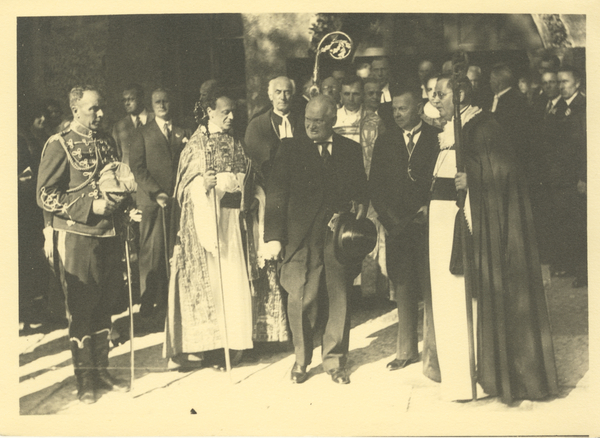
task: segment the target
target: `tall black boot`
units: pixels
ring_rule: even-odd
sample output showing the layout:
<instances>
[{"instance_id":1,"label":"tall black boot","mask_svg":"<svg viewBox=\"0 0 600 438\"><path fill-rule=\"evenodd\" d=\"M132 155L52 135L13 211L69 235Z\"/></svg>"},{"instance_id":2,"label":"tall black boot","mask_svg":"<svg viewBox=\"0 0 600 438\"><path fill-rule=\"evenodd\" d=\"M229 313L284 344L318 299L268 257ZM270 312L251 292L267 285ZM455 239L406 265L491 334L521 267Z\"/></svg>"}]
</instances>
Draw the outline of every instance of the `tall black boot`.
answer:
<instances>
[{"instance_id":1,"label":"tall black boot","mask_svg":"<svg viewBox=\"0 0 600 438\"><path fill-rule=\"evenodd\" d=\"M82 349L77 341L71 341L71 348L75 373L77 379L78 397L80 401L87 404L91 404L96 402L94 390L94 367L92 359L91 343L91 339L84 339L82 343Z\"/></svg>"},{"instance_id":2,"label":"tall black boot","mask_svg":"<svg viewBox=\"0 0 600 438\"><path fill-rule=\"evenodd\" d=\"M125 382L110 375L107 370L109 362L108 356L109 350L109 341L107 332L101 332L92 335L93 359L95 367L95 383L97 389L112 390L116 390L121 392L125 392L129 390L129 385Z\"/></svg>"}]
</instances>

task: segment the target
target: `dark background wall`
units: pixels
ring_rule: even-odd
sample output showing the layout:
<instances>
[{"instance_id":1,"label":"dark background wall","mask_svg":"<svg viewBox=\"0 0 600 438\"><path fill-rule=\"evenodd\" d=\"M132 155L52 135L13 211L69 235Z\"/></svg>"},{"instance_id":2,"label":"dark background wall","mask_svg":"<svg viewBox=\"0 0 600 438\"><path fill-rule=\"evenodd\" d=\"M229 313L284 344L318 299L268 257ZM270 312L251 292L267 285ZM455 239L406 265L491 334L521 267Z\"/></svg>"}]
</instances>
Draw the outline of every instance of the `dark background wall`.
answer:
<instances>
[{"instance_id":1,"label":"dark background wall","mask_svg":"<svg viewBox=\"0 0 600 438\"><path fill-rule=\"evenodd\" d=\"M176 102L175 113L181 119L191 119L191 113L199 95L199 87L205 80L218 77L236 97L245 97L245 70L242 21L240 14L173 14L169 15L130 15L112 16L19 18L17 23L18 41L18 53L17 60L19 105L24 109L34 101L49 97L59 100L65 113L69 112L67 100L68 91L76 84L90 84L102 88L106 101L106 123L110 124L124 115L121 102L121 91L126 84L137 81L146 91L146 100L149 107L151 90L162 86L172 90Z\"/></svg>"},{"instance_id":2,"label":"dark background wall","mask_svg":"<svg viewBox=\"0 0 600 438\"><path fill-rule=\"evenodd\" d=\"M17 19L18 102L21 112L34 102L48 97L58 99L68 115L67 93L74 85L87 83L102 88L106 99L106 121L108 125L124 115L120 95L126 83L139 82L147 92L146 100L149 107L150 91L160 86L170 88L176 100L175 115L193 124L192 109L199 96L199 85L207 79L218 78L238 100L246 100L249 113L269 103L266 94L268 80L284 73L297 80L298 89L313 70L315 45L325 33L335 30L347 31L355 42L357 61L368 47L379 47L391 57L393 70L400 73L415 72L419 61L426 57L437 63L438 67L458 49L469 51L471 61L484 67L503 60L519 68L534 68L536 59L545 51L556 53L567 62L585 69L585 16L553 16L552 22L561 21L568 27L567 39L555 47L548 47L552 29L544 25L547 16L526 14L315 14L262 13L258 14L181 14L66 17L21 17ZM322 59L325 72L333 67L333 62Z\"/></svg>"}]
</instances>

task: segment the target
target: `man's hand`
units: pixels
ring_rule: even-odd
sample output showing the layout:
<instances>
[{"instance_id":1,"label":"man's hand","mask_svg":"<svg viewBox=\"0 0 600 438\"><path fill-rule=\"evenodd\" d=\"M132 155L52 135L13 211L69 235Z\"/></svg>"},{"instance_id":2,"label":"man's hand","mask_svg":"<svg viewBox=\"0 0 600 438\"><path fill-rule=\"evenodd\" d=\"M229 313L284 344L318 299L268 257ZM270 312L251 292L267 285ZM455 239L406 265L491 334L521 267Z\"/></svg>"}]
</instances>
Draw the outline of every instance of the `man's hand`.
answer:
<instances>
[{"instance_id":1,"label":"man's hand","mask_svg":"<svg viewBox=\"0 0 600 438\"><path fill-rule=\"evenodd\" d=\"M43 229L44 241L44 253L47 259L48 259L52 258L54 253L53 237L54 229L50 226L48 226Z\"/></svg>"},{"instance_id":2,"label":"man's hand","mask_svg":"<svg viewBox=\"0 0 600 438\"><path fill-rule=\"evenodd\" d=\"M92 204L92 210L94 214L102 216L110 216L114 211L117 205L116 203L107 199L95 199Z\"/></svg>"},{"instance_id":3,"label":"man's hand","mask_svg":"<svg viewBox=\"0 0 600 438\"><path fill-rule=\"evenodd\" d=\"M468 186L467 181L467 174L463 172L458 172L455 176L455 186L457 190L457 191L462 190L467 190Z\"/></svg>"},{"instance_id":4,"label":"man's hand","mask_svg":"<svg viewBox=\"0 0 600 438\"><path fill-rule=\"evenodd\" d=\"M281 242L276 240L267 242L264 246L263 257L267 260L277 260L281 252L282 248Z\"/></svg>"},{"instance_id":5,"label":"man's hand","mask_svg":"<svg viewBox=\"0 0 600 438\"><path fill-rule=\"evenodd\" d=\"M159 193L156 197L156 201L159 205L162 208L166 208L168 203L169 197L166 193Z\"/></svg>"},{"instance_id":6,"label":"man's hand","mask_svg":"<svg viewBox=\"0 0 600 438\"><path fill-rule=\"evenodd\" d=\"M205 172L204 177L204 184L205 190L207 193L216 186L217 182L216 171L214 170L209 170Z\"/></svg>"},{"instance_id":7,"label":"man's hand","mask_svg":"<svg viewBox=\"0 0 600 438\"><path fill-rule=\"evenodd\" d=\"M587 189L587 185L585 181L579 180L577 184L577 189L578 193L582 194L586 194Z\"/></svg>"}]
</instances>

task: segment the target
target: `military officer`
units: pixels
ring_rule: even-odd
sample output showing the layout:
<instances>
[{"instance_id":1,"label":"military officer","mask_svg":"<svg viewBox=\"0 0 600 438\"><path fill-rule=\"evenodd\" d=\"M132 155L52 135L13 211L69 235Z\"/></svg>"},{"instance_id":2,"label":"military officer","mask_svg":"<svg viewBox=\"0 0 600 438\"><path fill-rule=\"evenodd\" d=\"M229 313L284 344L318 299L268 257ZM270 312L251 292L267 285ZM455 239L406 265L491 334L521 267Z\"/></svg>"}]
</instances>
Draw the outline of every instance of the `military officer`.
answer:
<instances>
[{"instance_id":1,"label":"military officer","mask_svg":"<svg viewBox=\"0 0 600 438\"><path fill-rule=\"evenodd\" d=\"M58 246L60 261L64 267L70 340L79 398L83 403L95 403L97 391L104 389L127 390L126 384L113 378L108 372L109 335L111 327L111 308L117 288L120 249L114 226L113 214L119 203L99 190L98 183L100 172L107 164L117 161L117 154L113 139L98 130L103 117L101 96L97 90L88 86L77 86L70 91L69 100L74 119L67 129L50 137L45 145L39 168L37 191L37 200L40 207L52 214L52 225L58 234Z\"/></svg>"}]
</instances>

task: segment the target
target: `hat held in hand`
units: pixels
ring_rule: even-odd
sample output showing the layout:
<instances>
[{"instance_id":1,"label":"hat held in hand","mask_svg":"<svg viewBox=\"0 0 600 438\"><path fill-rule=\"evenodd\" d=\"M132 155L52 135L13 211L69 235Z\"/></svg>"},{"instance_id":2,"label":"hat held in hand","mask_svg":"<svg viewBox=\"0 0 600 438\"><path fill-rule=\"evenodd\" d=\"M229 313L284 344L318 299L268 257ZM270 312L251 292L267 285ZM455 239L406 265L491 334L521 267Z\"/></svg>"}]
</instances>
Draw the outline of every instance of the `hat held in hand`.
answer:
<instances>
[{"instance_id":1,"label":"hat held in hand","mask_svg":"<svg viewBox=\"0 0 600 438\"><path fill-rule=\"evenodd\" d=\"M373 222L366 218L356 219L353 213L347 212L341 214L338 219L334 233L334 254L339 262L346 265L358 263L362 261L375 247L377 239L377 231Z\"/></svg>"},{"instance_id":2,"label":"hat held in hand","mask_svg":"<svg viewBox=\"0 0 600 438\"><path fill-rule=\"evenodd\" d=\"M100 173L99 186L100 190L105 193L131 193L136 191L137 187L133 174L127 164L119 162L112 162L103 168Z\"/></svg>"}]
</instances>

